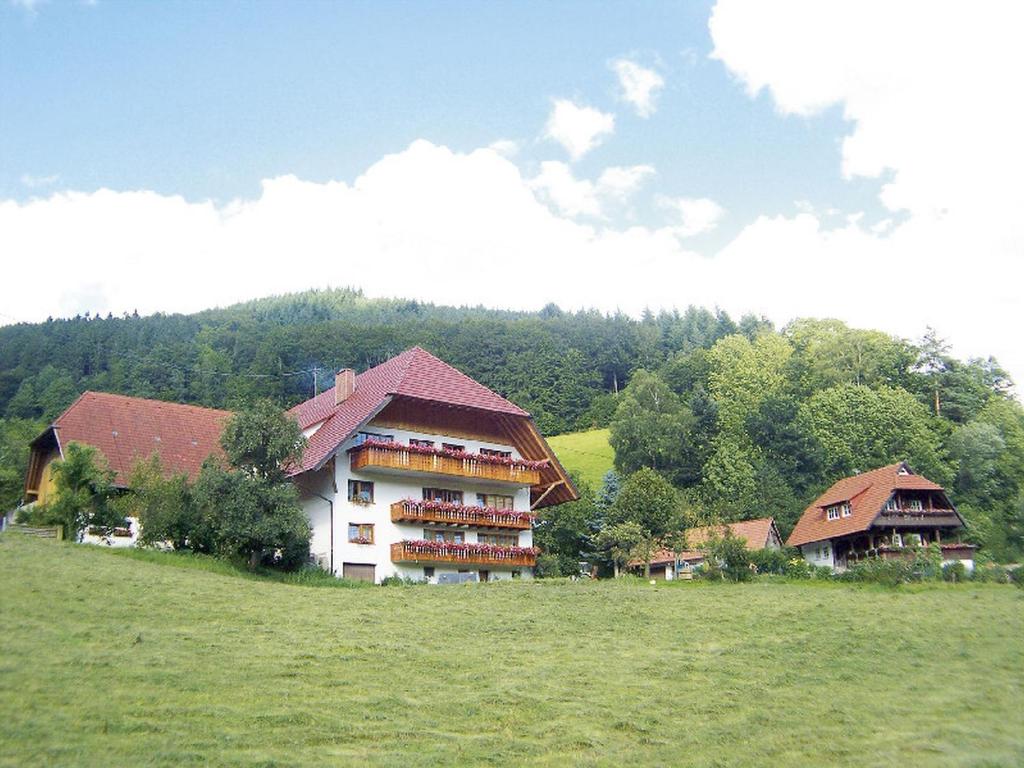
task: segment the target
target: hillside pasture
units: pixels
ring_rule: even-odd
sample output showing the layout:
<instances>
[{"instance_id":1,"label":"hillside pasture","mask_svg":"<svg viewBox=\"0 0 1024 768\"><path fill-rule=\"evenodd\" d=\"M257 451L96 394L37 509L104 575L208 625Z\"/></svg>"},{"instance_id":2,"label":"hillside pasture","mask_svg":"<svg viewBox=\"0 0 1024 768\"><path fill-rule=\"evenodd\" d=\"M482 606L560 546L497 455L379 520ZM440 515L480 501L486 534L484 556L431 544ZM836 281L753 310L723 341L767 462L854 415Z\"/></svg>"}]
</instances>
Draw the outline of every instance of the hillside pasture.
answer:
<instances>
[{"instance_id":1,"label":"hillside pasture","mask_svg":"<svg viewBox=\"0 0 1024 768\"><path fill-rule=\"evenodd\" d=\"M1006 584L921 585L897 589L818 583L731 584L534 581L431 587L332 589L247 578L176 562L174 556L136 559L96 548L0 535L0 609L6 636L0 660L0 765L432 766L436 765L945 766L1015 766L1024 763L1024 592Z\"/></svg>"},{"instance_id":2,"label":"hillside pasture","mask_svg":"<svg viewBox=\"0 0 1024 768\"><path fill-rule=\"evenodd\" d=\"M548 438L548 442L559 460L568 471L575 473L594 489L599 488L605 474L613 468L614 452L609 442L610 430L605 428L559 435Z\"/></svg>"}]
</instances>

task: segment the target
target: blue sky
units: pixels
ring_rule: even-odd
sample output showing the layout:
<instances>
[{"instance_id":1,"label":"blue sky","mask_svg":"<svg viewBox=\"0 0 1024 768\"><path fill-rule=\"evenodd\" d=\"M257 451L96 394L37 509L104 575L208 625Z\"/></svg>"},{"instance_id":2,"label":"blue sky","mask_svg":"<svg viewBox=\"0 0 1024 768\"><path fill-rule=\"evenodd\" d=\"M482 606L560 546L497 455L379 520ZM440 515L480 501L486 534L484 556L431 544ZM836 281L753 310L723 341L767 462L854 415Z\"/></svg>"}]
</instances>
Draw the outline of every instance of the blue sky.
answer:
<instances>
[{"instance_id":1,"label":"blue sky","mask_svg":"<svg viewBox=\"0 0 1024 768\"><path fill-rule=\"evenodd\" d=\"M549 4L497 3L121 3L102 0L95 5L55 1L26 8L10 4L2 9L0 124L0 195L20 199L40 193L22 180L58 177L59 185L79 190L142 189L219 201L258 194L260 180L288 173L307 180L352 179L385 154L402 150L419 137L465 152L503 138L523 141L522 166L565 155L548 142L535 141L557 97L571 98L617 114L617 134L578 163L579 172L596 172L606 165L652 164L657 168L660 194L711 197L731 213L718 234L727 235L757 213L789 213L798 199L822 208L876 207L877 181L842 182L838 170L843 121L837 108L811 118L779 115L767 94L752 100L721 63L708 60L712 45L707 26L710 3ZM657 69L667 80L656 115L646 120L621 107L610 63L623 56ZM640 221L653 221L658 212L641 205Z\"/></svg>"},{"instance_id":2,"label":"blue sky","mask_svg":"<svg viewBox=\"0 0 1024 768\"><path fill-rule=\"evenodd\" d=\"M545 303L626 311L697 304L765 314L780 324L800 315L830 316L914 339L932 324L964 355L994 355L1024 377L1024 355L1011 331L1023 310L1022 117L1015 72L1024 71L1024 55L1012 31L1022 27L1022 6L831 0L605 3L79 2L75 0L0 0L0 256L8 263L0 289L0 323L87 311L189 311L264 294L331 285L357 285L372 295L401 295L442 302L535 308ZM54 264L52 289L42 296L25 289L41 259ZM632 91L624 67L648 87ZM939 301L956 284L956 302Z\"/></svg>"}]
</instances>

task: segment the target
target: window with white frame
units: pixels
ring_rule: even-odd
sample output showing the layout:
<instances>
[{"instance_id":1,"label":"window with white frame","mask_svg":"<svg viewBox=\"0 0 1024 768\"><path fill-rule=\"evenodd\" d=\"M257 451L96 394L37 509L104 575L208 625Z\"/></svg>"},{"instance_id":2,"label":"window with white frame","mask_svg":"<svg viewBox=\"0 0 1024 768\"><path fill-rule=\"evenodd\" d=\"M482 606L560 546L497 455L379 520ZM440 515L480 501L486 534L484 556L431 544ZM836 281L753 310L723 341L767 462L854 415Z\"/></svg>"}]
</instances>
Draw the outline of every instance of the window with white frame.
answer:
<instances>
[{"instance_id":1,"label":"window with white frame","mask_svg":"<svg viewBox=\"0 0 1024 768\"><path fill-rule=\"evenodd\" d=\"M923 511L923 503L921 499L913 498L908 500L908 508L912 511Z\"/></svg>"},{"instance_id":2,"label":"window with white frame","mask_svg":"<svg viewBox=\"0 0 1024 768\"><path fill-rule=\"evenodd\" d=\"M889 498L885 505L885 511L898 511L899 507L898 497L894 494L893 496Z\"/></svg>"}]
</instances>

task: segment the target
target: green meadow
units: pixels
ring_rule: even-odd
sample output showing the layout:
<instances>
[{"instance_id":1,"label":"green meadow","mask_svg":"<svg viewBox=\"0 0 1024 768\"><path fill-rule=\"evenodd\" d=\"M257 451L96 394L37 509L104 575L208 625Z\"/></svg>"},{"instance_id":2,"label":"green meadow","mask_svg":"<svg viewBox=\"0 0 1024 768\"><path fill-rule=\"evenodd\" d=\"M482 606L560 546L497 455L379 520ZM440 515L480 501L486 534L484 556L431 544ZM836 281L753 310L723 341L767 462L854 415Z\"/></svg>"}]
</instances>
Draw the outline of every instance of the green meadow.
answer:
<instances>
[{"instance_id":1,"label":"green meadow","mask_svg":"<svg viewBox=\"0 0 1024 768\"><path fill-rule=\"evenodd\" d=\"M1024 763L1024 591L1005 584L918 585L896 589L826 583L761 582L749 584L536 581L437 587L329 588L235 575L229 567L204 568L197 557L118 555L106 550L6 535L0 538L0 612L5 636L0 661L0 765L446 766L457 765L918 766L1018 766Z\"/></svg>"},{"instance_id":2,"label":"green meadow","mask_svg":"<svg viewBox=\"0 0 1024 768\"><path fill-rule=\"evenodd\" d=\"M606 472L613 468L614 452L609 442L610 429L605 428L559 435L546 439L559 460L568 471L573 472L595 489L599 488Z\"/></svg>"}]
</instances>

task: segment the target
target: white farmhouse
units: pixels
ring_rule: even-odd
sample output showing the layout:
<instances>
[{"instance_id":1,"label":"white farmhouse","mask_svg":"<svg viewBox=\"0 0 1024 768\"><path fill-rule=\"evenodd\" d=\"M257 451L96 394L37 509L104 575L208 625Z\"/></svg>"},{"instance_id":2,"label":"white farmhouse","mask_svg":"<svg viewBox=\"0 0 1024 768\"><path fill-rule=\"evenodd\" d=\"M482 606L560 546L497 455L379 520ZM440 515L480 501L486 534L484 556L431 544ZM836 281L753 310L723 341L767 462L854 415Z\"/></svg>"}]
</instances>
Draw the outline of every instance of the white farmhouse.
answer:
<instances>
[{"instance_id":1,"label":"white farmhouse","mask_svg":"<svg viewBox=\"0 0 1024 768\"><path fill-rule=\"evenodd\" d=\"M379 582L390 575L434 582L530 578L537 559L532 539L532 510L578 498L576 490L526 412L417 346L362 374L341 370L333 388L291 410L309 440L301 466L293 475L313 528L311 551L322 566L340 576Z\"/></svg>"}]
</instances>

